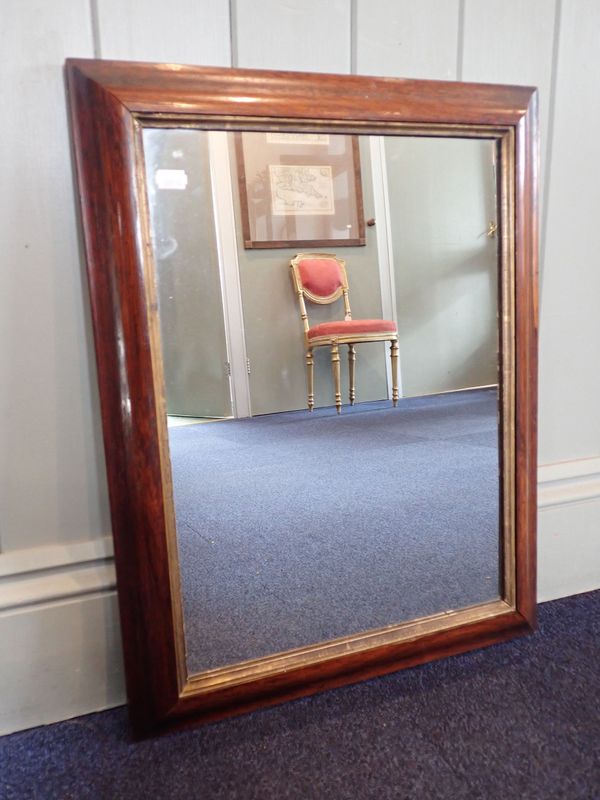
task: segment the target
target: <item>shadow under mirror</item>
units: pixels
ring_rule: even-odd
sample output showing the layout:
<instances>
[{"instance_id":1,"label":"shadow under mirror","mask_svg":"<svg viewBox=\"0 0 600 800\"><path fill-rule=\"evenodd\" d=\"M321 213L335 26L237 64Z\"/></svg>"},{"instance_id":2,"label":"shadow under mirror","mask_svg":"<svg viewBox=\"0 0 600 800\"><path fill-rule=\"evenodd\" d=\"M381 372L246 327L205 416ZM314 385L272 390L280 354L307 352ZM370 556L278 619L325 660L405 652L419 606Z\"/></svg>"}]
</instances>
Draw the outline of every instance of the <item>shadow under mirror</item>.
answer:
<instances>
[{"instance_id":1,"label":"shadow under mirror","mask_svg":"<svg viewBox=\"0 0 600 800\"><path fill-rule=\"evenodd\" d=\"M495 143L489 139L401 136L356 136L321 133L244 132L148 127L142 131L160 325L188 672L194 673L319 642L494 600L501 596L499 441L498 420L498 266Z\"/></svg>"}]
</instances>

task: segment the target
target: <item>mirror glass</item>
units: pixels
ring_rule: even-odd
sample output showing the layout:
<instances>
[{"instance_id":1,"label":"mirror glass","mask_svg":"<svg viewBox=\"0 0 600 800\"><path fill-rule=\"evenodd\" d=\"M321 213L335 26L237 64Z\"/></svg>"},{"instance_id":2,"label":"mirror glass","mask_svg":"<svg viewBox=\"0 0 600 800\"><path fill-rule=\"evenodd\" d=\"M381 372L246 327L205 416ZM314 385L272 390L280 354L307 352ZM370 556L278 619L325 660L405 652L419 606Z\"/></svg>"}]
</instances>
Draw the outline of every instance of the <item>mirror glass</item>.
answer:
<instances>
[{"instance_id":1,"label":"mirror glass","mask_svg":"<svg viewBox=\"0 0 600 800\"><path fill-rule=\"evenodd\" d=\"M147 127L142 133L160 327L188 671L197 672L497 599L501 596L498 398L498 267L495 141L486 139L415 136L350 136L326 133L204 131L191 128ZM289 264L299 253L320 254L297 262L295 274ZM298 290L303 288L308 330L306 334Z\"/></svg>"}]
</instances>

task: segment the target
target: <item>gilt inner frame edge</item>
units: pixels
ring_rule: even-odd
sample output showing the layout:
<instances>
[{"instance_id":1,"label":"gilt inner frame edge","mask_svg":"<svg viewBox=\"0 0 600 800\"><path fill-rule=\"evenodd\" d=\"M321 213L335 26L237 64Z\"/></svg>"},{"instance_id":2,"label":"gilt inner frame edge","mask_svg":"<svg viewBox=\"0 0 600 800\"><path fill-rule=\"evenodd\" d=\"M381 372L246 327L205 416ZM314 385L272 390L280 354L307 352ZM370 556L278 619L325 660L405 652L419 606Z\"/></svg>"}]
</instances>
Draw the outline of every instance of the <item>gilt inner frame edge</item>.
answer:
<instances>
[{"instance_id":1,"label":"gilt inner frame edge","mask_svg":"<svg viewBox=\"0 0 600 800\"><path fill-rule=\"evenodd\" d=\"M382 645L406 643L424 636L503 615L516 610L515 499L515 187L515 131L512 125L436 124L311 119L162 113L134 113L136 188L144 261L143 267L158 428L164 506L174 627L176 634L176 657L180 699L212 693L216 689L238 686L297 668L367 651ZM498 246L499 258L499 358L500 492L500 531L501 599L406 621L207 670L190 675L187 671L175 519L164 392L163 367L155 277L155 266L151 243L142 136L144 128L168 128L229 131L295 130L304 132L333 131L337 134L384 135L489 139L496 141L499 230Z\"/></svg>"}]
</instances>

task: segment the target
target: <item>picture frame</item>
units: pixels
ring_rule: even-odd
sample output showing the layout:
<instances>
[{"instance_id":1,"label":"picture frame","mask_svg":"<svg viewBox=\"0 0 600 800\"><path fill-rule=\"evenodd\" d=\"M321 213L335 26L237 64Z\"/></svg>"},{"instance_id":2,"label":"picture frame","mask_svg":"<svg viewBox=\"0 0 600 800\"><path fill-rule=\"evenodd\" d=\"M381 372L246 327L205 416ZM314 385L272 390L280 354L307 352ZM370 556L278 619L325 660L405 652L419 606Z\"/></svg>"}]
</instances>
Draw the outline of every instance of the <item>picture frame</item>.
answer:
<instances>
[{"instance_id":1,"label":"picture frame","mask_svg":"<svg viewBox=\"0 0 600 800\"><path fill-rule=\"evenodd\" d=\"M275 131L257 132L238 132L235 137L235 144L243 238L245 249L364 246L366 244L359 143L356 135L335 136L325 133Z\"/></svg>"}]
</instances>

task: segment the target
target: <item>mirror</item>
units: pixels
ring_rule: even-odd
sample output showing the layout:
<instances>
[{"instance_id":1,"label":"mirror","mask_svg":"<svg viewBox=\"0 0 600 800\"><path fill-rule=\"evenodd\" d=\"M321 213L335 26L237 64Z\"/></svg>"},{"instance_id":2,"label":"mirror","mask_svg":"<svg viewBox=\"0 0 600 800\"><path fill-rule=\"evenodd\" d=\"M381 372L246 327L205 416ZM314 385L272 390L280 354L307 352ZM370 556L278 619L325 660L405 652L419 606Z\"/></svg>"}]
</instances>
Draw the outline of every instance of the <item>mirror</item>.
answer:
<instances>
[{"instance_id":1,"label":"mirror","mask_svg":"<svg viewBox=\"0 0 600 800\"><path fill-rule=\"evenodd\" d=\"M67 68L95 329L131 715L138 734L179 725L190 716L209 720L524 633L534 626L535 398L535 222L534 209L535 93L518 87L479 87L421 82L370 79L75 61ZM325 96L324 121L311 119L307 100L317 91ZM102 115L89 87L111 86L102 97L111 113ZM353 95L369 86L369 99L357 107Z\"/></svg>"},{"instance_id":2,"label":"mirror","mask_svg":"<svg viewBox=\"0 0 600 800\"><path fill-rule=\"evenodd\" d=\"M344 136L295 133L243 133L148 127L142 133L165 380L165 391L188 670L196 672L500 598L500 545L498 391L498 241L487 229L497 221L494 142L462 138ZM339 345L344 402L340 416L335 411L330 344L314 348L314 412L307 411L307 385L303 328L288 264L297 251L280 243L286 237L326 235L336 211L340 218L332 233L339 245L324 249L345 259L353 321L383 317L386 307L398 331L400 400L394 409L386 341ZM261 219L265 238L279 242L277 248L244 248L243 211ZM344 319L343 298L328 304L306 303L311 327ZM352 218L358 204L373 221L361 245ZM347 350L354 362L356 402L349 404ZM242 337L246 352L231 356L231 338ZM234 225L226 235L223 207L230 202ZM338 160L356 144L357 164ZM388 210L383 219L375 219L375 206ZM229 312L241 297L238 319ZM237 256L225 264L225 251Z\"/></svg>"}]
</instances>

